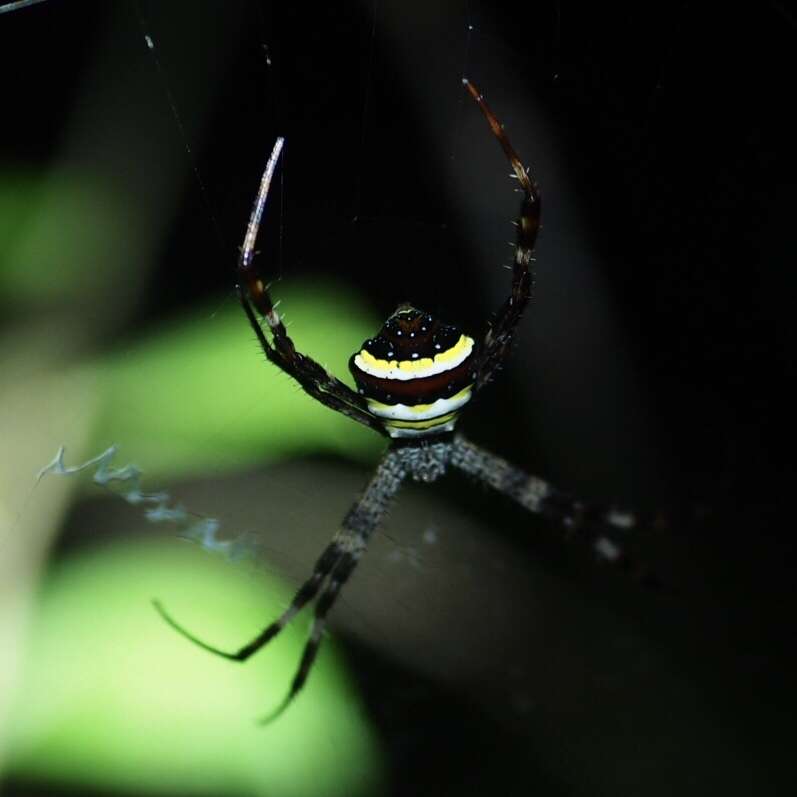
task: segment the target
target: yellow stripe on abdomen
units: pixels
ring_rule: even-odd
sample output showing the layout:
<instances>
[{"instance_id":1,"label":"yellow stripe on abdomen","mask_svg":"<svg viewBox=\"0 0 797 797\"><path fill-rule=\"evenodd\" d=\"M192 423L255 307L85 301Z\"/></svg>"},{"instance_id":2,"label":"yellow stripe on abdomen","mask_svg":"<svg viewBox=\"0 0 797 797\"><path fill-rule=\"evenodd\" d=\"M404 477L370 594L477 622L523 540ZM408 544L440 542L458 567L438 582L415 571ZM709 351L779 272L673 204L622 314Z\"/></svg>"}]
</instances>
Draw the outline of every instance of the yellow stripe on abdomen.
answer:
<instances>
[{"instance_id":1,"label":"yellow stripe on abdomen","mask_svg":"<svg viewBox=\"0 0 797 797\"><path fill-rule=\"evenodd\" d=\"M354 365L366 374L381 378L395 379L403 381L426 377L451 370L461 363L471 354L474 344L473 338L462 334L454 345L448 349L437 353L432 357L421 357L417 359L379 359L363 348L354 358Z\"/></svg>"}]
</instances>

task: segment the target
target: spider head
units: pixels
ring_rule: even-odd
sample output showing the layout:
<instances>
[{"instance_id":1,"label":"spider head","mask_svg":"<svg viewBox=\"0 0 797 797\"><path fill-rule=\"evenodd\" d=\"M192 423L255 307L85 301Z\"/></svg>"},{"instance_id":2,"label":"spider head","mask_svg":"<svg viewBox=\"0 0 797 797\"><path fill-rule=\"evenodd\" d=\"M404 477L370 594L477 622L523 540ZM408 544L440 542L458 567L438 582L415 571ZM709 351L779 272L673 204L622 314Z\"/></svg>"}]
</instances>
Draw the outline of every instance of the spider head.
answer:
<instances>
[{"instance_id":1,"label":"spider head","mask_svg":"<svg viewBox=\"0 0 797 797\"><path fill-rule=\"evenodd\" d=\"M377 335L363 343L361 349L351 357L349 365L360 394L365 397L370 412L380 418L391 437L420 437L452 431L459 410L470 398L475 375L474 340L455 327L441 322L431 315L408 304L401 304L387 320Z\"/></svg>"}]
</instances>

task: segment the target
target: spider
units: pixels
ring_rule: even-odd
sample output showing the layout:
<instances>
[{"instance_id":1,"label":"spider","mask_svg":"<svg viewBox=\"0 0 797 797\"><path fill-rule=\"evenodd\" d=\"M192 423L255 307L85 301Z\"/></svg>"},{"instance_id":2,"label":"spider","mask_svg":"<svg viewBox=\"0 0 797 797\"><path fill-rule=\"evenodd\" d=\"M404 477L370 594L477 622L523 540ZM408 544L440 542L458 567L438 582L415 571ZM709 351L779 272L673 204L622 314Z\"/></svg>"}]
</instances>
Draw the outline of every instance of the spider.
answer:
<instances>
[{"instance_id":1,"label":"spider","mask_svg":"<svg viewBox=\"0 0 797 797\"><path fill-rule=\"evenodd\" d=\"M256 637L235 652L227 652L202 641L177 623L156 600L153 604L168 624L202 649L234 661L245 662L275 637L308 603L315 602L311 631L288 693L276 710L262 721L266 723L282 712L303 688L318 653L327 617L405 479L431 484L453 467L511 498L530 512L538 513L587 538L600 558L617 564L626 558L611 533L630 529L638 521L631 512L590 507L480 447L454 431L459 415L474 395L493 379L508 355L515 329L531 297L532 277L530 266L540 220L540 192L481 94L466 78L462 82L483 114L509 162L523 194L517 225L517 235L510 293L480 342L410 304L400 304L374 337L365 341L348 363L357 387L356 393L310 357L297 351L254 264L254 247L270 184L285 140L279 137L269 157L251 213L237 267L240 304L268 360L296 380L309 396L391 440L373 476L316 563L311 576L301 585L288 608ZM270 341L257 317L259 313L270 333Z\"/></svg>"}]
</instances>

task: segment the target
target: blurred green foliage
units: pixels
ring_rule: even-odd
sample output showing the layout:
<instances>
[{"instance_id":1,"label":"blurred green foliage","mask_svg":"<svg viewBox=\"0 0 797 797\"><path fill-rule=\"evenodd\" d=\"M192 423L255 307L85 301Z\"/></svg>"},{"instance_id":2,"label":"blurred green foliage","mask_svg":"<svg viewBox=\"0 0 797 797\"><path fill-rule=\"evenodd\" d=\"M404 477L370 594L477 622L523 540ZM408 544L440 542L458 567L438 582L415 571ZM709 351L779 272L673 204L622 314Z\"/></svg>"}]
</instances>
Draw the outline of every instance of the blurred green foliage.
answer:
<instances>
[{"instance_id":1,"label":"blurred green foliage","mask_svg":"<svg viewBox=\"0 0 797 797\"><path fill-rule=\"evenodd\" d=\"M242 667L204 653L173 632L155 612L149 601L156 594L192 629L230 649L260 631L264 617L274 616L289 599L289 590L261 577L248 578L244 570L179 541L116 544L62 561L54 567L45 584L34 619L23 682L18 692L9 749L10 772L25 778L135 794L264 794L292 797L373 793L380 769L379 753L341 668L334 644L326 644L305 690L279 720L262 728L254 721L277 705L288 689L307 634L302 622L290 626L266 651ZM216 596L211 606L206 595Z\"/></svg>"},{"instance_id":2,"label":"blurred green foliage","mask_svg":"<svg viewBox=\"0 0 797 797\"><path fill-rule=\"evenodd\" d=\"M5 168L0 171L0 296L17 303L34 306L58 300L61 304L90 296L92 288L91 270L102 267L106 274L114 265L107 262L106 253L113 250L126 240L124 218L131 210L123 204L123 199L85 170L77 171L68 169L52 170L43 175L33 174L17 168Z\"/></svg>"},{"instance_id":3,"label":"blurred green foliage","mask_svg":"<svg viewBox=\"0 0 797 797\"><path fill-rule=\"evenodd\" d=\"M83 362L65 359L49 367L88 369L94 378L100 406L91 454L117 443L124 458L135 461L148 475L180 475L244 467L317 452L335 454L363 461L374 461L383 445L378 436L308 398L294 381L266 361L231 291L227 298L147 330L144 336ZM92 291L104 295L119 263L105 261L103 253L124 246L125 236L118 228L127 211L102 182L93 182L84 174L70 178L68 169L36 179L17 169L0 171L0 294L15 311L40 305L44 311L56 302L62 314L74 305L77 327L62 327L52 346L54 355L69 350L68 336L76 333L84 342L98 320L90 314ZM350 354L380 326L361 298L330 281L305 280L278 283L275 292L297 347L330 368L337 376L352 384L347 365ZM124 289L146 281L120 282ZM107 335L103 321L96 334ZM69 442L67 429L59 442Z\"/></svg>"},{"instance_id":4,"label":"blurred green foliage","mask_svg":"<svg viewBox=\"0 0 797 797\"><path fill-rule=\"evenodd\" d=\"M59 559L46 570L14 699L5 763L10 773L27 780L128 793L328 795L372 794L381 769L378 750L333 646L326 642L303 694L275 724L261 729L253 721L277 705L287 691L306 638L306 625L300 619L245 668L206 654L176 635L154 612L149 600L156 595L187 625L220 645L233 648L257 632L289 602L291 590L264 572L249 580L244 569L177 540L157 544L139 539ZM37 180L6 169L0 173L0 296L20 326L9 325L5 346L21 365L13 377L20 392L28 382L57 408L56 437L39 464L43 467L61 444L72 444L69 418L88 420L92 441L80 451L70 449L69 465L93 456L114 443L121 449L116 466L132 461L142 469L144 490L161 490L169 479L222 472L319 452L367 461L375 460L384 443L379 436L308 398L291 379L266 361L233 294L108 347L104 340L117 318L91 314L98 295L142 288L150 263L142 262L134 280L123 280L118 260L109 263L106 253L125 244L123 202L89 180L53 175ZM296 345L348 382L347 358L379 325L356 295L330 283L285 280L275 290ZM34 408L28 414L22 406L13 421L23 440L26 428L48 429ZM59 391L72 373L89 393ZM119 306L119 325L136 303L125 295ZM88 471L72 479L93 491ZM22 521L14 532L25 538Z\"/></svg>"},{"instance_id":5,"label":"blurred green foliage","mask_svg":"<svg viewBox=\"0 0 797 797\"><path fill-rule=\"evenodd\" d=\"M184 473L244 467L317 452L334 454L363 461L374 461L384 444L380 436L309 398L294 381L266 360L236 300L232 297L220 306L203 308L94 364L103 394L102 411L95 437L97 451L113 442L120 445L122 459L134 461L148 473ZM334 286L305 283L278 289L290 331L298 349L308 353L348 382L348 357L379 325L354 297Z\"/></svg>"}]
</instances>

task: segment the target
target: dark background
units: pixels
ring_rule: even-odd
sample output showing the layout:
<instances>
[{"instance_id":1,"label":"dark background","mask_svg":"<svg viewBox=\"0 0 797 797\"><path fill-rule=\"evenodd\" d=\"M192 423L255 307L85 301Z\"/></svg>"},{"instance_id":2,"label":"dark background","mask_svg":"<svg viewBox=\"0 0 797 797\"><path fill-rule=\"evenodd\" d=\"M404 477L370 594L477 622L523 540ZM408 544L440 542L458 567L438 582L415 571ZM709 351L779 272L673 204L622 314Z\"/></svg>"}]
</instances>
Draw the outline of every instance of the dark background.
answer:
<instances>
[{"instance_id":1,"label":"dark background","mask_svg":"<svg viewBox=\"0 0 797 797\"><path fill-rule=\"evenodd\" d=\"M106 67L96 89L108 101L95 116L98 143L115 118L131 117L128 166L117 178L143 199L159 191L157 159L168 158L175 199L162 222L159 263L123 314L115 313L112 289L103 305L107 332L92 346L116 346L197 301L230 292L234 259L263 162L276 134L289 141L279 195L262 237L263 258L286 280L319 274L333 277L365 297L384 316L406 299L470 330L479 330L508 289L509 225L515 206L499 151L459 84L464 71L480 87L541 184L544 206L535 302L524 321L513 361L465 420L472 438L585 497L666 512L670 526L647 553L666 586L653 598L639 585L593 569L585 554L562 552L553 538L529 549L519 511L452 483L437 485L443 495L507 537L519 557L540 560L592 601L628 615L678 661L714 719L746 753L743 759L720 747L681 759L677 749L646 747L649 725L671 740L684 732L676 704L669 716L642 717L617 753L617 771L629 755L650 758L650 781L628 786L619 774L613 793L710 793L717 777L726 793L786 793L788 745L795 705L788 645L793 632L792 395L788 385L794 374L793 271L795 17L778 2L718 13L712 4L601 3L586 11L550 1L499 8L486 4L106 4L54 1L0 19L4 79L0 159L40 167L54 159L99 51ZM535 742L546 734L530 715L427 680L356 642L351 659L391 761L395 794L488 793L582 793L591 779L567 772L567 734L562 731L560 761L540 760ZM595 734L618 719L595 713ZM2 308L6 320L27 311L16 304ZM156 59L144 46L144 30L156 41ZM500 666L484 678L501 679Z\"/></svg>"}]
</instances>

